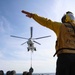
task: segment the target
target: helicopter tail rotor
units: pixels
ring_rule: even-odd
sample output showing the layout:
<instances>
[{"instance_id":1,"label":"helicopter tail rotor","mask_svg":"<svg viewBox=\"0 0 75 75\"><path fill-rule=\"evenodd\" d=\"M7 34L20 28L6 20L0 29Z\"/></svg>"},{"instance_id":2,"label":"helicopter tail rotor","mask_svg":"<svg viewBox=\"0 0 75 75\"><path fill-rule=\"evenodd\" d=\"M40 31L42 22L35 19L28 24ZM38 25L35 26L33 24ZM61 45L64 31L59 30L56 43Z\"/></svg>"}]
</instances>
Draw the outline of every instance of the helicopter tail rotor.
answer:
<instances>
[{"instance_id":1,"label":"helicopter tail rotor","mask_svg":"<svg viewBox=\"0 0 75 75\"><path fill-rule=\"evenodd\" d=\"M27 41L23 43L20 45L25 45L23 44L27 43Z\"/></svg>"},{"instance_id":2,"label":"helicopter tail rotor","mask_svg":"<svg viewBox=\"0 0 75 75\"><path fill-rule=\"evenodd\" d=\"M41 45L41 44L35 41L32 42L34 42L40 45Z\"/></svg>"}]
</instances>

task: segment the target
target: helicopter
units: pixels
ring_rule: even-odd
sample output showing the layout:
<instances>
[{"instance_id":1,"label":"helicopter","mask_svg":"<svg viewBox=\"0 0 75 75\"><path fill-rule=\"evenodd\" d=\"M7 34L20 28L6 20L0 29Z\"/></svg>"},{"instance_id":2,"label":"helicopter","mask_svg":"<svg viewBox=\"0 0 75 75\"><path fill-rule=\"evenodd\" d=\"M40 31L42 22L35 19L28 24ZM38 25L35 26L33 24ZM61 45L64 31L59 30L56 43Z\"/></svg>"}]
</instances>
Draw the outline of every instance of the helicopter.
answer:
<instances>
[{"instance_id":1,"label":"helicopter","mask_svg":"<svg viewBox=\"0 0 75 75\"><path fill-rule=\"evenodd\" d=\"M40 45L42 45L38 42L34 40L36 40L44 38L51 37L51 35L42 37L34 38L33 37L33 27L30 27L30 38L18 37L20 36L9 35L12 37L23 39L24 39L28 40L20 45L24 45L26 42L28 46L27 49L27 51L30 51L31 49L31 52L36 51L36 46L35 48L34 43L36 43Z\"/></svg>"}]
</instances>

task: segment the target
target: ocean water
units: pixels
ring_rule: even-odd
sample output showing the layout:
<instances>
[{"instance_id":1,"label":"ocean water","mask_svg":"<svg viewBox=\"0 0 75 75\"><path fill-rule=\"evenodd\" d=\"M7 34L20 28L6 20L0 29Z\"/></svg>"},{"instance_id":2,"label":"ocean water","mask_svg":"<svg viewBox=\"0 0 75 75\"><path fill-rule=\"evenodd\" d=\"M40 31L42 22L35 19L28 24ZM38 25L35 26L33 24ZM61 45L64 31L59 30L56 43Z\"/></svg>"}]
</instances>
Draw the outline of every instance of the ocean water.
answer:
<instances>
[{"instance_id":1,"label":"ocean water","mask_svg":"<svg viewBox=\"0 0 75 75\"><path fill-rule=\"evenodd\" d=\"M31 75L55 75L55 73L34 73ZM18 75L23 75L21 74L15 74Z\"/></svg>"}]
</instances>

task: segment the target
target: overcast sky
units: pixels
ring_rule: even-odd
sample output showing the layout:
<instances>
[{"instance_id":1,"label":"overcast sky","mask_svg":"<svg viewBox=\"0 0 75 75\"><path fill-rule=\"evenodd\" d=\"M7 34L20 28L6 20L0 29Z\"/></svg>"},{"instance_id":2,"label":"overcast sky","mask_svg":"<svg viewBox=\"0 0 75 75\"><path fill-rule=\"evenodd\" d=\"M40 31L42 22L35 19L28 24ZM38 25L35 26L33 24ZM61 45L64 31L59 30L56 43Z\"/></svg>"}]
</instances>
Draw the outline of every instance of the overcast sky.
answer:
<instances>
[{"instance_id":1,"label":"overcast sky","mask_svg":"<svg viewBox=\"0 0 75 75\"><path fill-rule=\"evenodd\" d=\"M61 19L63 15L64 15L66 11L70 11L74 13L75 13L74 6L75 8L75 0L0 0L0 69L4 70L4 72L8 71L9 70L16 70L17 74L18 72L22 73L24 71L28 71L30 67L31 63L30 58L31 60L31 52L27 52L27 44L26 44L22 46L20 45L24 42L28 40L13 38L9 36L12 35L28 38L30 37L30 28L32 25L33 29L33 37L40 37L50 35L52 36L48 38L45 38L37 40L35 40L42 44L40 45L36 44L36 43L34 44L37 50L36 52L33 52L32 56L33 60L32 65L34 69L34 73L48 73L55 72L56 70L56 62L57 56L55 57L53 57L53 55L55 52L55 48L56 34L51 30L47 28L42 26L36 22L32 19L28 18L22 13L21 14L21 10L25 10L30 12L35 13L41 16L45 17L54 21L62 22L61 21Z\"/></svg>"}]
</instances>

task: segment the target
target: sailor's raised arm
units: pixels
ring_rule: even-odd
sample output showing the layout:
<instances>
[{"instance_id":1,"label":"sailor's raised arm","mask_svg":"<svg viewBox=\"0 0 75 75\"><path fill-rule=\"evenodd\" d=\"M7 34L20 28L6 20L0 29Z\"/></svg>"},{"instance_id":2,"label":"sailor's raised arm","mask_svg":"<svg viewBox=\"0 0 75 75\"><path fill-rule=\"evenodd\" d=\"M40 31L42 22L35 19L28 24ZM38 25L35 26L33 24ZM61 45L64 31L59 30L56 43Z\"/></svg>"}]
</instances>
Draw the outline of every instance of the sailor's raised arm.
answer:
<instances>
[{"instance_id":1,"label":"sailor's raised arm","mask_svg":"<svg viewBox=\"0 0 75 75\"><path fill-rule=\"evenodd\" d=\"M53 30L58 36L58 32L60 28L60 26L61 26L59 22L55 22L50 19L48 19L46 18L33 13L28 12L24 10L20 11L25 14L27 17L32 18L41 25Z\"/></svg>"},{"instance_id":2,"label":"sailor's raised arm","mask_svg":"<svg viewBox=\"0 0 75 75\"><path fill-rule=\"evenodd\" d=\"M32 18L37 22L40 24L49 28L53 28L51 27L52 25L52 21L48 19L38 15L33 13L27 12L29 11L22 10L21 12L25 14L26 16L27 17ZM48 24L49 24L49 25L48 26Z\"/></svg>"}]
</instances>

